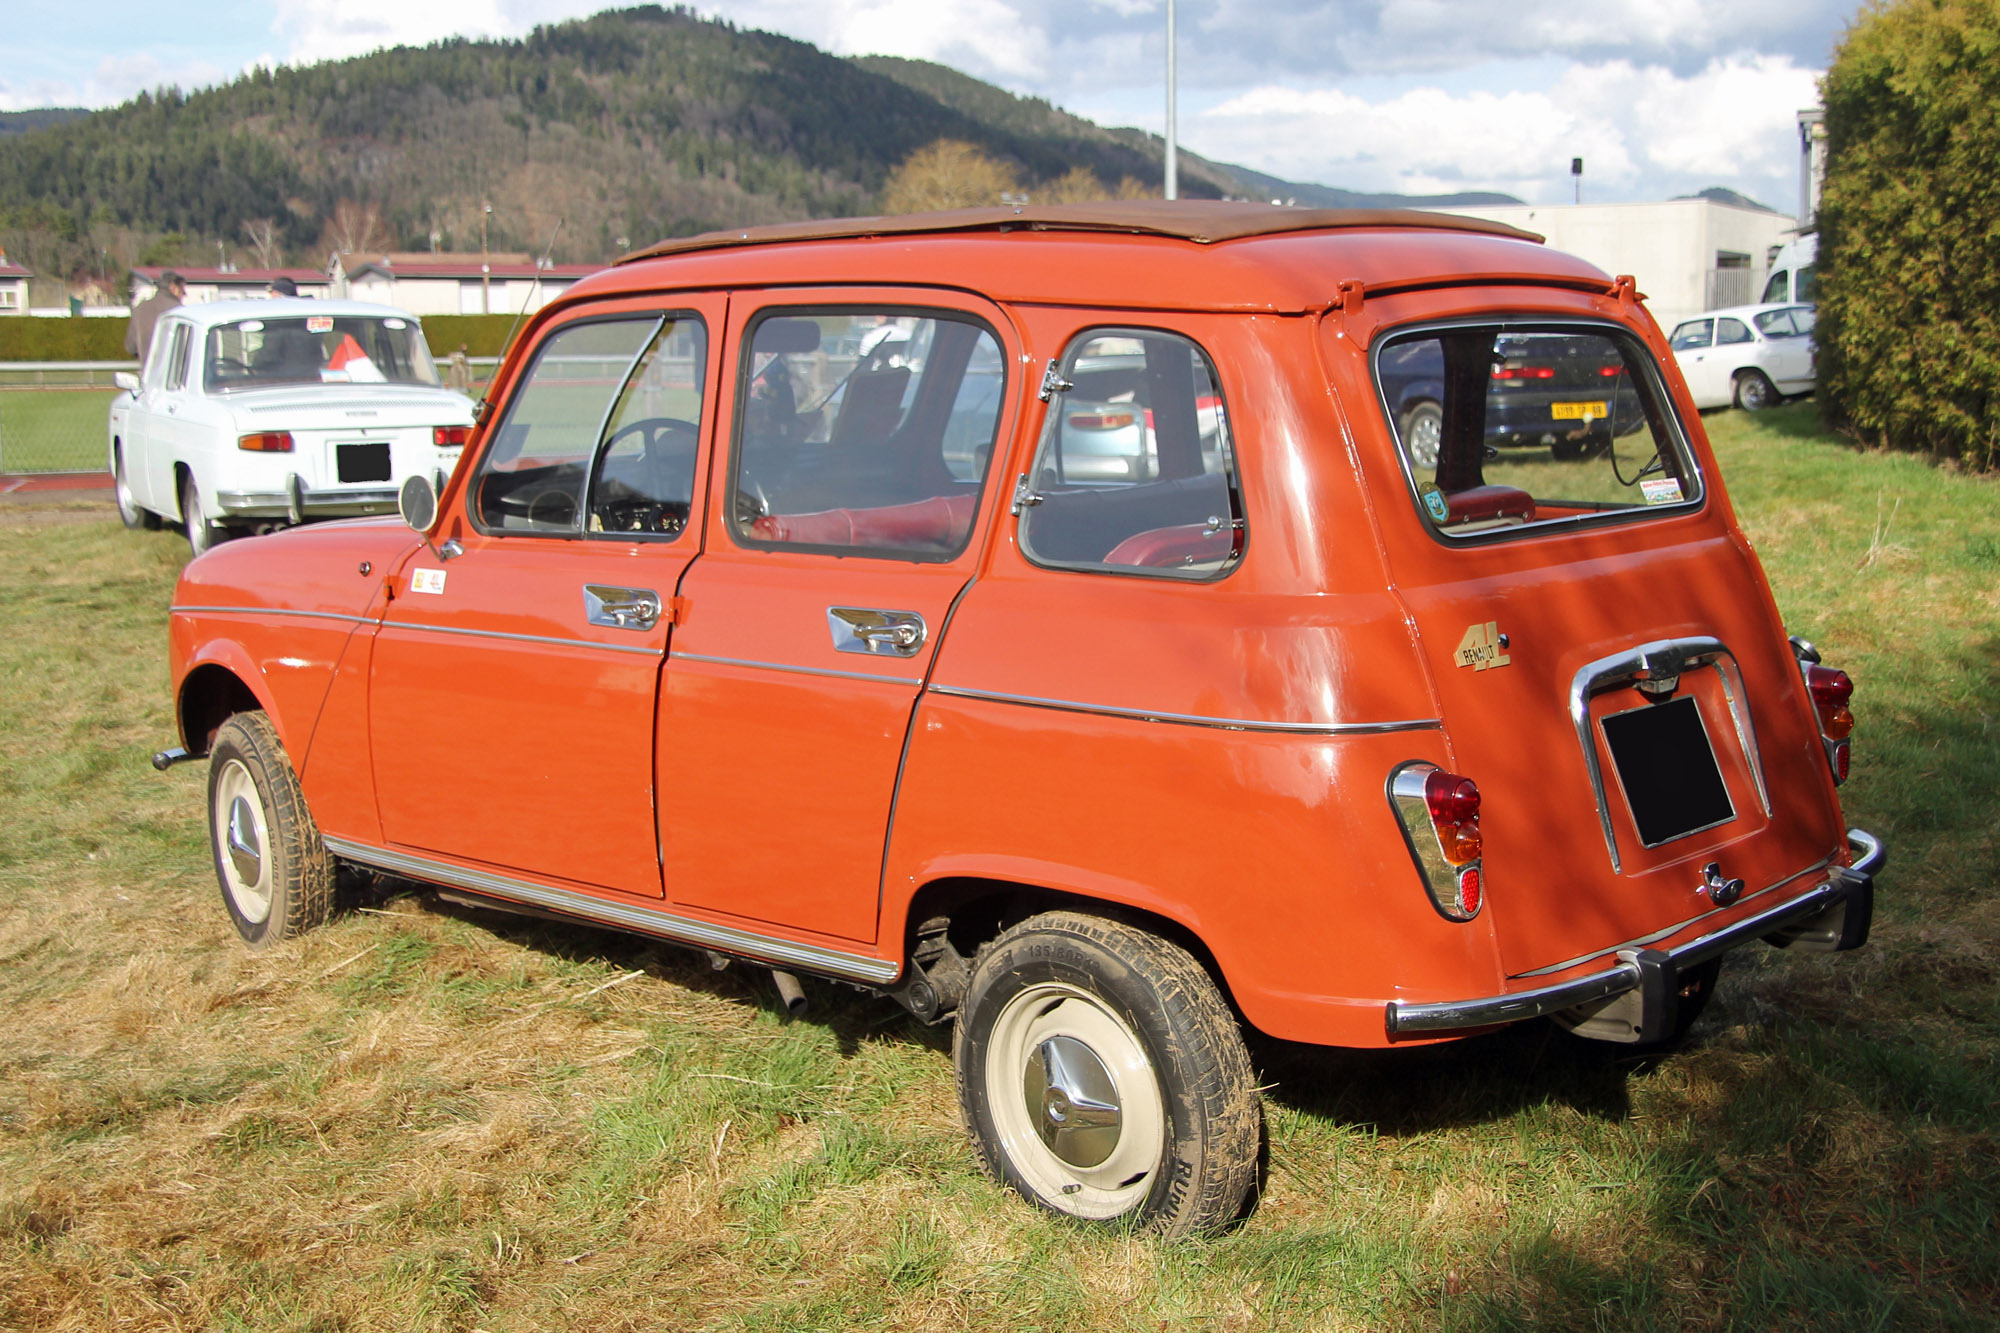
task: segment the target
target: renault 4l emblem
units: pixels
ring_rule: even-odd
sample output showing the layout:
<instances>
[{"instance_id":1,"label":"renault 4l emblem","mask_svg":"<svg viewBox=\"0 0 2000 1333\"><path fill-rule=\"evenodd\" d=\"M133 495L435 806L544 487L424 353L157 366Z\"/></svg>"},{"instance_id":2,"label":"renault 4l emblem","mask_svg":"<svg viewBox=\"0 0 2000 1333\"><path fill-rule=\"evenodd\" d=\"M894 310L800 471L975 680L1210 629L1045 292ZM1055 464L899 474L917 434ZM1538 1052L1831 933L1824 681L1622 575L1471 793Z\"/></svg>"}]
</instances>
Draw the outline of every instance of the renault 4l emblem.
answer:
<instances>
[{"instance_id":1,"label":"renault 4l emblem","mask_svg":"<svg viewBox=\"0 0 2000 1333\"><path fill-rule=\"evenodd\" d=\"M1455 663L1461 668L1471 666L1476 671L1508 665L1511 659L1506 650L1509 645L1508 636L1498 631L1496 621L1469 626L1454 653Z\"/></svg>"}]
</instances>

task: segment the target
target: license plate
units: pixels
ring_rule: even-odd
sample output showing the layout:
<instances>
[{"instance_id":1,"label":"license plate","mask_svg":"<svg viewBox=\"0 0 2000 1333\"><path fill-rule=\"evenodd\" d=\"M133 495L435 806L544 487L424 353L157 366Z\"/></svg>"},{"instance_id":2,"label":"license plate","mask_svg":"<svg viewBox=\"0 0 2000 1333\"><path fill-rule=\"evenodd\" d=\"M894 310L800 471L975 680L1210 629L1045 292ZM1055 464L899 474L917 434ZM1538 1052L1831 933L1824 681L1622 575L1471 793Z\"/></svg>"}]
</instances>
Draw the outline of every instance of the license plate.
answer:
<instances>
[{"instance_id":1,"label":"license plate","mask_svg":"<svg viewBox=\"0 0 2000 1333\"><path fill-rule=\"evenodd\" d=\"M1603 717L1602 729L1643 846L1650 848L1731 821L1736 815L1695 699L1683 697Z\"/></svg>"},{"instance_id":2,"label":"license plate","mask_svg":"<svg viewBox=\"0 0 2000 1333\"><path fill-rule=\"evenodd\" d=\"M335 449L336 474L340 483L388 482L392 476L392 470L389 441L338 444Z\"/></svg>"},{"instance_id":3,"label":"license plate","mask_svg":"<svg viewBox=\"0 0 2000 1333\"><path fill-rule=\"evenodd\" d=\"M1604 401L1588 401L1584 402L1555 402L1550 405L1552 419L1563 420L1581 420L1587 423L1594 420L1609 418L1608 403Z\"/></svg>"}]
</instances>

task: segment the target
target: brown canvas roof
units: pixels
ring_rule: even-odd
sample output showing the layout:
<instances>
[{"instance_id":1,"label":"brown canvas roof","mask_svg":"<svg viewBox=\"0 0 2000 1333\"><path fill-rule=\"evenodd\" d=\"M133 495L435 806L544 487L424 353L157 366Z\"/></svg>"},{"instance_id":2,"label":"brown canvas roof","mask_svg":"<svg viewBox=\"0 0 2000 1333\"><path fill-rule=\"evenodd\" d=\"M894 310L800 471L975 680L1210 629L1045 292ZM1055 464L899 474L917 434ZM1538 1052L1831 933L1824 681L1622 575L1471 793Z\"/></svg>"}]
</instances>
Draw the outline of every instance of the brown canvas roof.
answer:
<instances>
[{"instance_id":1,"label":"brown canvas roof","mask_svg":"<svg viewBox=\"0 0 2000 1333\"><path fill-rule=\"evenodd\" d=\"M1500 222L1410 209L1302 209L1243 202L1138 200L1096 203L985 207L906 215L817 220L716 231L683 238L669 238L621 258L619 264L693 251L794 241L1014 230L1117 233L1166 237L1204 244L1268 235L1324 229L1411 228L1473 232L1541 242L1544 237Z\"/></svg>"}]
</instances>

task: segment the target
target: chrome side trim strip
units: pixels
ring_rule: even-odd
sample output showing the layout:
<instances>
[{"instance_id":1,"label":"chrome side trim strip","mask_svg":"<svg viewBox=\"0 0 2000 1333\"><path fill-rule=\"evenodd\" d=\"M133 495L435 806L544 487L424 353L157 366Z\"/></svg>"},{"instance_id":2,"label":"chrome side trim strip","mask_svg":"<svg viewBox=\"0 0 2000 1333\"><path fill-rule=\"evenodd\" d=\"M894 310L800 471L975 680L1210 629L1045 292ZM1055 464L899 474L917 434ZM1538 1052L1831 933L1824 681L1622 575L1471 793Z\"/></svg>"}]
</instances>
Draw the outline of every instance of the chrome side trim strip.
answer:
<instances>
[{"instance_id":1,"label":"chrome side trim strip","mask_svg":"<svg viewBox=\"0 0 2000 1333\"><path fill-rule=\"evenodd\" d=\"M1423 1003L1392 1001L1384 1007L1388 1036L1469 1030L1530 1019L1621 994L1640 985L1642 974L1640 963L1629 956L1610 969L1531 990L1474 999ZM1848 897L1851 888L1838 876L1789 901L1666 952L1665 959L1674 968L1692 966L1772 933L1796 919L1809 917Z\"/></svg>"},{"instance_id":2,"label":"chrome side trim strip","mask_svg":"<svg viewBox=\"0 0 2000 1333\"><path fill-rule=\"evenodd\" d=\"M795 674L888 683L918 687L922 682L913 678L753 660L675 651L671 655L674 662L697 662L753 668Z\"/></svg>"},{"instance_id":3,"label":"chrome side trim strip","mask_svg":"<svg viewBox=\"0 0 2000 1333\"><path fill-rule=\"evenodd\" d=\"M927 689L932 693L1057 710L1234 730L1324 735L1380 734L1424 730L1442 730L1442 719L1418 719L1370 723L1306 723L1259 721L1184 714L1020 695L971 688L932 684Z\"/></svg>"},{"instance_id":4,"label":"chrome side trim strip","mask_svg":"<svg viewBox=\"0 0 2000 1333\"><path fill-rule=\"evenodd\" d=\"M662 910L618 902L496 873L449 865L425 857L329 836L322 839L328 851L342 858L423 881L447 885L498 898L536 905L562 914L698 946L875 985L893 982L901 970L897 963L815 945L779 939L723 925L689 919Z\"/></svg>"},{"instance_id":5,"label":"chrome side trim strip","mask_svg":"<svg viewBox=\"0 0 2000 1333\"><path fill-rule=\"evenodd\" d=\"M236 606L180 605L170 605L169 614L235 614L265 616L281 616L326 619L357 624L375 624L371 618L349 614L281 608Z\"/></svg>"},{"instance_id":6,"label":"chrome side trim strip","mask_svg":"<svg viewBox=\"0 0 2000 1333\"><path fill-rule=\"evenodd\" d=\"M1829 856L1766 887L1746 895L1728 907L1714 908L1644 936L1596 949L1560 962L1512 975L1509 979L1523 979L1553 974L1595 958L1615 954L1621 950L1648 947L1695 924L1779 890L1801 878L1828 869L1834 858Z\"/></svg>"},{"instance_id":7,"label":"chrome side trim strip","mask_svg":"<svg viewBox=\"0 0 2000 1333\"><path fill-rule=\"evenodd\" d=\"M572 638L534 635L460 627L449 627L408 620L384 620L383 629L398 629L569 647L579 647L659 657L663 652L662 648L640 645L617 644Z\"/></svg>"}]
</instances>

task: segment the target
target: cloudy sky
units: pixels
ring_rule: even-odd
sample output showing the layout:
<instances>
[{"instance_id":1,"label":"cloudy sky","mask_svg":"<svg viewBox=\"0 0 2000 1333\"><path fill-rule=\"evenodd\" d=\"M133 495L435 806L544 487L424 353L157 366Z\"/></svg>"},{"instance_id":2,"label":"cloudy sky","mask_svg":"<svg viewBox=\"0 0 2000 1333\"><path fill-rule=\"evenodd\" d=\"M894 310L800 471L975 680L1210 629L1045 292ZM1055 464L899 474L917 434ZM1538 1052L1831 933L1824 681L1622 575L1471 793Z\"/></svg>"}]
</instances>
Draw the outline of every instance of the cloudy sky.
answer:
<instances>
[{"instance_id":1,"label":"cloudy sky","mask_svg":"<svg viewBox=\"0 0 2000 1333\"><path fill-rule=\"evenodd\" d=\"M1788 212L1797 206L1795 111L1816 101L1815 81L1861 0L1179 0L1180 136L1190 150L1285 177L1353 189L1418 193L1493 188L1539 203L1570 198L1569 159L1584 157L1586 200L1661 199L1715 184L1734 188ZM194 0L170 8L145 0L11 0L0 48L0 111L50 105L108 106L161 83L190 88L229 79L256 63L307 63L453 35L506 36L605 7L586 0ZM941 61L1019 93L1039 95L1100 123L1163 127L1164 0L724 0L695 7L745 26L781 31L841 54L886 53Z\"/></svg>"}]
</instances>

